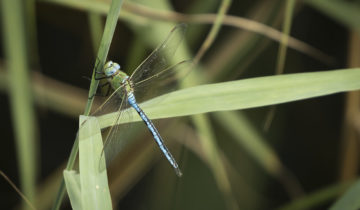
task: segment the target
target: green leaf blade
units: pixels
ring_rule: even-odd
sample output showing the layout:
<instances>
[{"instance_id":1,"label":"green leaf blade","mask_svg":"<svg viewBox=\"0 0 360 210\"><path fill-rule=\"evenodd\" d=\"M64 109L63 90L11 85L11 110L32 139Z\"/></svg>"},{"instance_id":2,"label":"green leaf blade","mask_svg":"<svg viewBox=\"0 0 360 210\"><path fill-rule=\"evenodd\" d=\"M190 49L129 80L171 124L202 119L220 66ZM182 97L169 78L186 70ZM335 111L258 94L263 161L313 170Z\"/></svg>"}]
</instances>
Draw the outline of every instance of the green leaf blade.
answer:
<instances>
[{"instance_id":1,"label":"green leaf blade","mask_svg":"<svg viewBox=\"0 0 360 210\"><path fill-rule=\"evenodd\" d=\"M83 209L112 209L111 199L109 190L106 170L100 170L100 164L105 164L104 156L101 155L103 146L100 128L96 119L92 117L87 118L82 115L80 119L79 142L79 163L80 173L81 193L81 197Z\"/></svg>"},{"instance_id":2,"label":"green leaf blade","mask_svg":"<svg viewBox=\"0 0 360 210\"><path fill-rule=\"evenodd\" d=\"M360 68L317 72L292 74L261 77L213 84L201 85L176 91L153 99L146 102L140 105L151 119L155 119L184 116L211 112L237 110L272 105L300 100L337 93L360 89ZM109 127L117 115L116 113L112 113L98 117L101 128ZM142 120L133 112L133 117L132 122ZM125 118L119 123L126 123Z\"/></svg>"}]
</instances>

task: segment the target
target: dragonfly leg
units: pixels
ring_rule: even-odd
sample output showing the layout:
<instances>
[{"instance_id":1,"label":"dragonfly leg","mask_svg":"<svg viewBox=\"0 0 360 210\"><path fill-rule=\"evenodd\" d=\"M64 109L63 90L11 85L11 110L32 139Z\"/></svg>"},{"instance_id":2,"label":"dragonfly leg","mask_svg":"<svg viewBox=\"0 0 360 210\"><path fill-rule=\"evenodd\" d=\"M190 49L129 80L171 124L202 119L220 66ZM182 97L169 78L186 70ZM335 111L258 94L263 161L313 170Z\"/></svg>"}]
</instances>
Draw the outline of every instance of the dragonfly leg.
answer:
<instances>
[{"instance_id":1,"label":"dragonfly leg","mask_svg":"<svg viewBox=\"0 0 360 210\"><path fill-rule=\"evenodd\" d=\"M82 78L87 80L90 81L91 81L91 78L90 78L86 76L82 76Z\"/></svg>"},{"instance_id":2,"label":"dragonfly leg","mask_svg":"<svg viewBox=\"0 0 360 210\"><path fill-rule=\"evenodd\" d=\"M87 99L90 99L90 101L93 97L98 96L107 96L109 95L111 90L110 84L111 83L107 82L98 86L102 87L100 88L107 87L108 87L107 91L105 95L97 93L95 93Z\"/></svg>"},{"instance_id":3,"label":"dragonfly leg","mask_svg":"<svg viewBox=\"0 0 360 210\"><path fill-rule=\"evenodd\" d=\"M97 77L95 74L95 80L99 80L106 79L111 77L113 76L107 76ZM104 73L95 72L98 74L102 74Z\"/></svg>"},{"instance_id":4,"label":"dragonfly leg","mask_svg":"<svg viewBox=\"0 0 360 210\"><path fill-rule=\"evenodd\" d=\"M92 99L99 94L95 93L91 96L87 98L89 99L87 100L92 100Z\"/></svg>"},{"instance_id":5,"label":"dragonfly leg","mask_svg":"<svg viewBox=\"0 0 360 210\"><path fill-rule=\"evenodd\" d=\"M106 86L111 85L109 84L111 83L107 82L98 86L100 86L102 88Z\"/></svg>"},{"instance_id":6,"label":"dragonfly leg","mask_svg":"<svg viewBox=\"0 0 360 210\"><path fill-rule=\"evenodd\" d=\"M107 86L108 87L107 92L105 95L105 96L109 96L109 95L111 91L110 83L108 82L107 82L100 87L103 87Z\"/></svg>"}]
</instances>

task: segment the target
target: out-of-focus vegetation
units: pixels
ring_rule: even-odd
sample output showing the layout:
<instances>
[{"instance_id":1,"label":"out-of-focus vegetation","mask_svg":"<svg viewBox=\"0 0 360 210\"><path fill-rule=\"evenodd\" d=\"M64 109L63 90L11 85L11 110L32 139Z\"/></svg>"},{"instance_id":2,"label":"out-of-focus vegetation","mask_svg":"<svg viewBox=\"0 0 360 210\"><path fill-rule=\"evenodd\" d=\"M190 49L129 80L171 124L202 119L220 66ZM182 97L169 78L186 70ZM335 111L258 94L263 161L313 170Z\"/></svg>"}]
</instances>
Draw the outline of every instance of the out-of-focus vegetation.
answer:
<instances>
[{"instance_id":1,"label":"out-of-focus vegetation","mask_svg":"<svg viewBox=\"0 0 360 210\"><path fill-rule=\"evenodd\" d=\"M76 173L66 170L68 193L66 193L63 178L64 168L78 170L77 149L77 133L80 114L88 115L91 107L99 107L99 100L90 100L98 85L92 78L94 70L99 71L107 58L116 61L130 74L166 36L176 23L185 22L188 26L185 40L174 57L168 58L172 63L191 58L195 64L191 72L181 84L181 90L169 95L145 102L142 106L151 119L155 120L157 127L176 158L184 175L178 179L156 146L145 126L136 122L124 132L123 149L107 170L113 209L360 209L358 174L359 160L359 134L360 44L360 4L356 1L325 0L295 1L268 0L250 1L211 0L201 1L134 0L130 1L70 0L1 0L0 5L1 23L0 80L1 132L1 169L15 183L37 209L71 209L93 200L81 200L79 182ZM1 209L31 208L4 179L1 183ZM107 127L107 118L99 118L100 127ZM104 196L102 201L106 204L108 198ZM71 206L67 197L71 196Z\"/></svg>"}]
</instances>

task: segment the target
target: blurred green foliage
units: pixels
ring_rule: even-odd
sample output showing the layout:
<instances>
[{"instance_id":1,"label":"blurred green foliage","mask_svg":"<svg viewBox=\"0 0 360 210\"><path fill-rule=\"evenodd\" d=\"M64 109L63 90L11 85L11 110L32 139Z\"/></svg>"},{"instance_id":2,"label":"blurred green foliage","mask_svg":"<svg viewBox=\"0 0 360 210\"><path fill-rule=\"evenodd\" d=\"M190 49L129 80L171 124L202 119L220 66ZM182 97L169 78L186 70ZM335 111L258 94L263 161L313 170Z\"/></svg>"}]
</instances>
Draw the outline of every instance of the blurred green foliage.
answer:
<instances>
[{"instance_id":1,"label":"blurred green foliage","mask_svg":"<svg viewBox=\"0 0 360 210\"><path fill-rule=\"evenodd\" d=\"M171 118L157 121L159 129L180 163L184 176L178 179L160 154L143 125L133 122L123 151L108 169L110 191L114 208L119 209L321 209L331 207L335 209L358 209L357 184L351 185L357 177L358 159L356 153L346 152L358 147L346 147L346 141L357 129L358 111L348 107L359 107L356 100L349 100L356 95L338 93L360 89L359 70L356 65L359 61L359 41L360 5L355 1L325 0L299 1L194 1L136 0L123 2L118 20L118 11L108 13L111 1L85 0L42 0L36 1L2 0L0 4L2 45L0 79L2 122L1 168L22 190L38 209L58 208L63 200L61 194L65 188L59 188L65 163L72 147L71 161L75 161L77 150L75 139L80 114L89 114L92 101L88 98L97 90L94 81L90 84L81 77L91 77L94 69L100 69L106 59L116 60L130 73L158 45L177 22L186 22L189 26L186 40L175 57L169 58L174 63L184 59L197 58L200 49L204 49L204 54L183 83L182 90L169 95L164 99L156 98L143 104L144 109L152 119ZM2 184L2 203L5 210L21 203L14 190ZM71 163L67 168L78 170L77 164ZM112 22L112 28L105 26L105 19ZM67 201L60 208L71 208ZM99 102L95 100L93 106L98 106ZM77 183L75 178L69 182ZM264 128L265 121L269 124Z\"/></svg>"}]
</instances>

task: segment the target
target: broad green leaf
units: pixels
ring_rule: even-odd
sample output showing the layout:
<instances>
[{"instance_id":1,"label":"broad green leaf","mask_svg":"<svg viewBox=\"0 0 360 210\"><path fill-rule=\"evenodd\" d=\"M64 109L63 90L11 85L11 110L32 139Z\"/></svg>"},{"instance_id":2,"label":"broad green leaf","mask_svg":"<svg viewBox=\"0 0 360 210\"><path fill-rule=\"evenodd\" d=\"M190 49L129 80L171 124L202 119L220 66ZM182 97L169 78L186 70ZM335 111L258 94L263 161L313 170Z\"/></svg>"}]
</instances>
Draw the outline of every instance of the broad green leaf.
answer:
<instances>
[{"instance_id":1,"label":"broad green leaf","mask_svg":"<svg viewBox=\"0 0 360 210\"><path fill-rule=\"evenodd\" d=\"M86 209L112 209L111 199L109 190L106 170L99 171L100 167L99 164L105 164L105 160L103 156L101 158L102 149L103 147L101 135L101 131L96 118L81 116L80 119L79 142L79 166L80 174L72 170L64 170L64 177L67 190L71 203L73 209L77 210Z\"/></svg>"},{"instance_id":2,"label":"broad green leaf","mask_svg":"<svg viewBox=\"0 0 360 210\"><path fill-rule=\"evenodd\" d=\"M109 190L106 170L100 170L100 165L105 164L105 160L103 155L101 155L102 151L103 145L100 128L96 118L92 117L86 118L85 116L81 116L80 119L79 142L79 166L80 174L81 196L82 205L83 209L98 209L103 210L108 209L112 209L111 199Z\"/></svg>"},{"instance_id":3,"label":"broad green leaf","mask_svg":"<svg viewBox=\"0 0 360 210\"><path fill-rule=\"evenodd\" d=\"M72 170L71 171L65 170L64 170L63 174L67 190L70 200L71 205L73 210L80 210L84 208L82 208L81 199L81 192L80 179L79 174Z\"/></svg>"},{"instance_id":4,"label":"broad green leaf","mask_svg":"<svg viewBox=\"0 0 360 210\"><path fill-rule=\"evenodd\" d=\"M351 210L356 210L360 209L360 201L359 197L360 191L360 180L357 180L347 191L340 199L336 201L336 203L329 209L332 210L344 210L342 209Z\"/></svg>"},{"instance_id":5,"label":"broad green leaf","mask_svg":"<svg viewBox=\"0 0 360 210\"><path fill-rule=\"evenodd\" d=\"M236 110L258 107L294 101L348 91L360 89L360 68L349 69L307 73L303 73L261 77L213 84L201 85L184 89L155 98L144 103L141 106L151 119L155 119L184 116L210 112ZM98 117L99 123L102 129L111 125L117 115L116 113L112 113ZM140 119L137 115L133 113L132 121L139 121ZM125 118L119 123L126 123Z\"/></svg>"}]
</instances>

